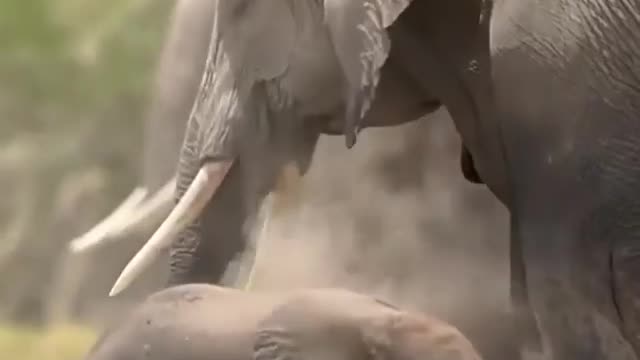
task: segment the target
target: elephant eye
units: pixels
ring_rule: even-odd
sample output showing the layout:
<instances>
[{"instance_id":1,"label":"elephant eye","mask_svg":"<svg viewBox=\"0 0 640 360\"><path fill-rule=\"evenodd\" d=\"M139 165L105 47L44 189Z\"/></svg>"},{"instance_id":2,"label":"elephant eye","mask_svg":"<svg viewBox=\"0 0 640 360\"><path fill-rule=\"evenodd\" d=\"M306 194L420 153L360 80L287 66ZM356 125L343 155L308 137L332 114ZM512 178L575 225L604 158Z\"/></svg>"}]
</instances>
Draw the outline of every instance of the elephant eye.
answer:
<instances>
[{"instance_id":1,"label":"elephant eye","mask_svg":"<svg viewBox=\"0 0 640 360\"><path fill-rule=\"evenodd\" d=\"M392 304L381 299L377 298L374 297L375 302L376 302L382 305L390 308L396 310L400 310L398 307Z\"/></svg>"}]
</instances>

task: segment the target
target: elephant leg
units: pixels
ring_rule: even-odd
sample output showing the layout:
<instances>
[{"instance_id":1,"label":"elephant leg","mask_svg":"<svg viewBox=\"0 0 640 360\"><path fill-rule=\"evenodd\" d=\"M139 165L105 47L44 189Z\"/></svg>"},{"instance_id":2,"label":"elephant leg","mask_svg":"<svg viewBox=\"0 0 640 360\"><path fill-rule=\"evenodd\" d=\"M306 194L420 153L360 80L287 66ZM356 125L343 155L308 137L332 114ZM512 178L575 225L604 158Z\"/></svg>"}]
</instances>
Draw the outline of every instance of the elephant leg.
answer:
<instances>
[{"instance_id":1,"label":"elephant leg","mask_svg":"<svg viewBox=\"0 0 640 360\"><path fill-rule=\"evenodd\" d=\"M559 225L562 214L555 211L547 208L547 215L535 216L520 214L513 215L526 219L517 230L517 238L521 242L524 258L528 295L533 309L537 315L540 329L549 341L550 349L554 360L637 360L636 355L623 335L611 290L610 249L606 242L590 243L588 239L575 232L575 228L570 222Z\"/></svg>"},{"instance_id":2,"label":"elephant leg","mask_svg":"<svg viewBox=\"0 0 640 360\"><path fill-rule=\"evenodd\" d=\"M522 245L518 237L518 224L516 217L511 216L511 222L510 226L511 230L510 241L510 295L512 306L512 317L511 322L516 333L517 343L524 349L528 349L538 352L543 352L543 346L541 336L539 332L536 319L531 307L527 290L526 274L522 249Z\"/></svg>"},{"instance_id":3,"label":"elephant leg","mask_svg":"<svg viewBox=\"0 0 640 360\"><path fill-rule=\"evenodd\" d=\"M452 319L454 324L464 332L481 354L484 360L514 360L523 359L522 352L523 347L538 352L542 351L541 339L533 312L530 305L526 287L526 280L522 252L518 242L514 241L515 237L512 235L510 248L511 278L510 296L513 305L511 311L505 311L501 308L474 308L470 314L462 314L462 319ZM511 230L517 229L517 225L512 217Z\"/></svg>"},{"instance_id":4,"label":"elephant leg","mask_svg":"<svg viewBox=\"0 0 640 360\"><path fill-rule=\"evenodd\" d=\"M611 262L612 262L614 287L616 301L623 325L627 337L632 344L637 354L640 354L640 280L638 276L640 273L640 241L637 229L630 228L630 232L623 240L616 243L613 250ZM630 214L637 214L637 210L630 209L625 213Z\"/></svg>"}]
</instances>

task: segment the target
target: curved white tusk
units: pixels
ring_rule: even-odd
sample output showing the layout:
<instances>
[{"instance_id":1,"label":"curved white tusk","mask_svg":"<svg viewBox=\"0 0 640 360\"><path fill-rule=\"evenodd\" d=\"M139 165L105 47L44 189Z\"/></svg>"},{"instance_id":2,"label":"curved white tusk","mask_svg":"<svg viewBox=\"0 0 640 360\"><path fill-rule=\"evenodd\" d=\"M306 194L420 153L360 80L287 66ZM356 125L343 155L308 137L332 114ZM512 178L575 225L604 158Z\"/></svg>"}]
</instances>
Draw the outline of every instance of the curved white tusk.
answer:
<instances>
[{"instance_id":1,"label":"curved white tusk","mask_svg":"<svg viewBox=\"0 0 640 360\"><path fill-rule=\"evenodd\" d=\"M71 241L68 246L73 253L79 253L84 252L94 247L103 242L103 240L109 237L113 228L118 227L123 222L142 201L145 197L147 193L147 189L142 187L137 187L127 197L115 210L87 232Z\"/></svg>"},{"instance_id":2,"label":"curved white tusk","mask_svg":"<svg viewBox=\"0 0 640 360\"><path fill-rule=\"evenodd\" d=\"M77 254L85 252L114 241L126 238L126 236L139 231L145 227L157 226L168 213L173 205L173 197L175 186L175 177L170 180L159 190L147 200L142 201L148 191L138 186L111 214L90 230L84 234L71 241L69 245L71 252Z\"/></svg>"},{"instance_id":3,"label":"curved white tusk","mask_svg":"<svg viewBox=\"0 0 640 360\"><path fill-rule=\"evenodd\" d=\"M135 212L133 212L126 222L121 223L121 226L114 228L110 237L114 239L119 239L138 231L143 227L150 225L155 226L161 222L163 217L168 215L173 205L176 182L175 177L170 180L150 198L138 206Z\"/></svg>"},{"instance_id":4,"label":"curved white tusk","mask_svg":"<svg viewBox=\"0 0 640 360\"><path fill-rule=\"evenodd\" d=\"M158 257L163 250L167 248L178 233L197 218L218 188L232 165L233 161L221 161L204 164L185 193L165 220L137 254L130 261L119 276L108 296L116 295L128 287L133 280Z\"/></svg>"}]
</instances>

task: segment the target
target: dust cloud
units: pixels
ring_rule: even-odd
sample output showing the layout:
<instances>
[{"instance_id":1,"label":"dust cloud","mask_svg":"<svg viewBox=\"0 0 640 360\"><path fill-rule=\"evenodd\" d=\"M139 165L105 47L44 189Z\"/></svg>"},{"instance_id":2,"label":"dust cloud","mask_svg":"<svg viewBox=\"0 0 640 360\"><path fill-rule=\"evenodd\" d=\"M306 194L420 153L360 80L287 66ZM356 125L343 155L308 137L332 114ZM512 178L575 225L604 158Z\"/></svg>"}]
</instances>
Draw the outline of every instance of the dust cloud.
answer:
<instances>
[{"instance_id":1,"label":"dust cloud","mask_svg":"<svg viewBox=\"0 0 640 360\"><path fill-rule=\"evenodd\" d=\"M428 311L448 320L470 332L485 331L487 322L499 324L495 317L505 316L508 309L508 229L507 212L484 186L471 184L463 178L459 165L459 139L445 110L414 123L386 129L369 129L361 133L358 143L352 150L346 150L343 137L323 137L316 152L312 167L299 183L288 183L289 192L266 199L263 216L274 201L279 202L265 227L254 229L254 243L228 270L225 281L241 287L247 279L247 271L253 258L256 238L260 246L252 286L253 290L276 289L317 286L339 286L373 294L406 308Z\"/></svg>"}]
</instances>

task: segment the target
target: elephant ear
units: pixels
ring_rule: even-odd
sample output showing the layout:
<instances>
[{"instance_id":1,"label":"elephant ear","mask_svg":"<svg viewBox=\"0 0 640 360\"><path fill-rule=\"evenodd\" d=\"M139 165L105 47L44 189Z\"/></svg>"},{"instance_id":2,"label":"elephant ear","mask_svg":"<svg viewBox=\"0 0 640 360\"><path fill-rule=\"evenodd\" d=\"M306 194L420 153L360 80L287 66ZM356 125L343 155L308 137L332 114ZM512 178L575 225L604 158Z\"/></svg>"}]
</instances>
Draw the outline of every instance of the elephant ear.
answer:
<instances>
[{"instance_id":1,"label":"elephant ear","mask_svg":"<svg viewBox=\"0 0 640 360\"><path fill-rule=\"evenodd\" d=\"M389 316L371 319L362 326L360 330L361 337L367 353L372 360L390 360L394 357L391 356L392 342L390 331L396 315L387 315Z\"/></svg>"},{"instance_id":2,"label":"elephant ear","mask_svg":"<svg viewBox=\"0 0 640 360\"><path fill-rule=\"evenodd\" d=\"M290 7L286 0L219 0L216 12L221 43L225 53L237 75L236 79L250 79L254 81L272 79L284 73L287 69L294 44L296 31L294 18Z\"/></svg>"},{"instance_id":3,"label":"elephant ear","mask_svg":"<svg viewBox=\"0 0 640 360\"><path fill-rule=\"evenodd\" d=\"M355 143L357 134L360 129L361 121L371 106L380 77L380 70L389 55L390 43L386 30L410 4L412 0L324 0L325 18L336 54L348 83L344 133L346 137L346 144L350 149Z\"/></svg>"},{"instance_id":4,"label":"elephant ear","mask_svg":"<svg viewBox=\"0 0 640 360\"><path fill-rule=\"evenodd\" d=\"M254 342L253 360L303 360L299 350L296 346L294 341L288 332L281 328L269 328L265 329L262 329L257 332Z\"/></svg>"}]
</instances>

